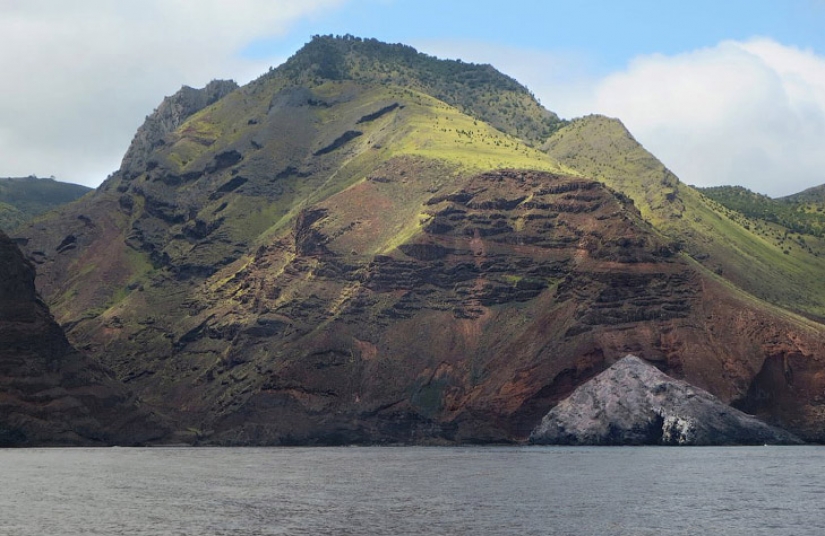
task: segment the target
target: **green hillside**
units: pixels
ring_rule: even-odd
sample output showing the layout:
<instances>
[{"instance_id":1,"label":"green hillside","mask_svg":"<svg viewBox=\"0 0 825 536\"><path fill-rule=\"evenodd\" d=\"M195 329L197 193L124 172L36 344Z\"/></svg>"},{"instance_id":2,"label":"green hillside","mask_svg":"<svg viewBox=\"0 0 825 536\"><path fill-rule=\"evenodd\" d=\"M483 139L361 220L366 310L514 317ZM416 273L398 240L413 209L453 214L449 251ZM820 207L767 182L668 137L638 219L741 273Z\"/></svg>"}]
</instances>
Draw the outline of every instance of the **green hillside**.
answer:
<instances>
[{"instance_id":1,"label":"green hillside","mask_svg":"<svg viewBox=\"0 0 825 536\"><path fill-rule=\"evenodd\" d=\"M682 250L702 264L707 269L758 298L787 309L818 318L825 317L825 287L821 275L825 270L825 243L816 236L803 237L788 228L758 221L692 187L684 184L652 155L639 144L619 121L601 116L588 116L574 121L557 131L543 147L547 152L562 163L586 175L596 177L612 188L631 198L647 220ZM781 207L758 197L752 198L743 195L738 197L740 207L746 198L752 214L757 215L760 207L775 207L770 211L776 221L781 221L780 215L794 215L790 222L798 227L803 222L818 222L819 212L813 212L804 217L790 205Z\"/></svg>"},{"instance_id":2,"label":"green hillside","mask_svg":"<svg viewBox=\"0 0 825 536\"><path fill-rule=\"evenodd\" d=\"M64 204L74 201L92 190L88 187L60 182L53 179L40 179L33 176L22 178L0 178L0 229L11 230L28 220Z\"/></svg>"},{"instance_id":3,"label":"green hillside","mask_svg":"<svg viewBox=\"0 0 825 536\"><path fill-rule=\"evenodd\" d=\"M796 204L808 204L821 205L825 204L825 185L821 185L810 188L798 193L779 198L777 199L780 201Z\"/></svg>"},{"instance_id":4,"label":"green hillside","mask_svg":"<svg viewBox=\"0 0 825 536\"><path fill-rule=\"evenodd\" d=\"M751 191L741 186L722 186L698 189L705 195L728 209L735 211L752 220L759 220L780 226L786 230L785 234L808 235L821 238L825 235L825 203L815 194L815 190L811 190L783 198L775 199Z\"/></svg>"}]
</instances>

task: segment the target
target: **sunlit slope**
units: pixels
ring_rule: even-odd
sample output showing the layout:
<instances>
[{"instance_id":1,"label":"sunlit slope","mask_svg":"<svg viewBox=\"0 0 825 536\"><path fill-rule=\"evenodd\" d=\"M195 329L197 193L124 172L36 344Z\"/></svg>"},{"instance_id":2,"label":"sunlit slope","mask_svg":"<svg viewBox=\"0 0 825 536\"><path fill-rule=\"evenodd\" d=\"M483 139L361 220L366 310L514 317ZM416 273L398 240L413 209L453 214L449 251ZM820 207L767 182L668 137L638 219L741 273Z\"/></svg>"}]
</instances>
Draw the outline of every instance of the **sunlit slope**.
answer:
<instances>
[{"instance_id":1,"label":"sunlit slope","mask_svg":"<svg viewBox=\"0 0 825 536\"><path fill-rule=\"evenodd\" d=\"M448 186L456 177L501 168L525 168L562 172L566 169L549 156L428 95L397 87L371 88L350 81L322 83L310 90L285 87L262 99L257 95L253 105L242 90L195 115L178 129L175 141L159 154L158 162L176 176L197 175L214 164L215 155L240 153L241 159L229 173L213 172L176 189L176 196L200 200L199 214L219 214L221 229L230 241L252 242L289 228L300 209L368 180L381 165L399 158L426 160L443 171L436 181L438 187ZM416 185L417 177L411 173L407 183L398 185L388 198L399 203L397 214L419 207L432 184ZM166 250L173 258L198 248L174 234ZM215 190L205 197L204 181L213 182ZM389 248L388 242L369 247L373 251ZM233 182L232 196L214 195L222 189L229 191ZM370 210L369 203L363 202L363 209Z\"/></svg>"},{"instance_id":2,"label":"sunlit slope","mask_svg":"<svg viewBox=\"0 0 825 536\"><path fill-rule=\"evenodd\" d=\"M684 184L636 141L618 120L594 115L575 120L555 133L544 146L547 153L582 173L597 178L616 190L632 198L644 217L662 233L681 246L684 251L710 270L757 297L791 310L818 317L825 316L825 285L821 276L825 271L825 258L818 253L823 250L820 239L811 238L804 247L796 247L773 239L767 231L760 231L754 223L712 201L693 188Z\"/></svg>"},{"instance_id":3,"label":"sunlit slope","mask_svg":"<svg viewBox=\"0 0 825 536\"><path fill-rule=\"evenodd\" d=\"M174 195L195 205L207 228L220 218L220 229L229 241L252 242L264 232L267 236L288 226L302 207L319 201L368 179L379 165L400 157L427 159L449 171L438 180L444 186L457 176L503 168L525 168L562 172L566 169L547 155L430 96L397 87L372 88L351 81L322 83L310 90L276 86L271 96L251 98L244 90L232 94L186 121L172 137L173 141L155 155L159 166L137 177L133 182L148 181L164 183L163 177L154 179L156 169L164 169L171 184L183 177L180 185L174 184ZM185 255L193 249L190 241L174 232L165 251L173 258ZM238 160L226 169L215 169L222 155ZM407 198L407 206L417 206L422 200ZM198 179L186 182L187 175ZM414 183L402 186L415 189Z\"/></svg>"}]
</instances>

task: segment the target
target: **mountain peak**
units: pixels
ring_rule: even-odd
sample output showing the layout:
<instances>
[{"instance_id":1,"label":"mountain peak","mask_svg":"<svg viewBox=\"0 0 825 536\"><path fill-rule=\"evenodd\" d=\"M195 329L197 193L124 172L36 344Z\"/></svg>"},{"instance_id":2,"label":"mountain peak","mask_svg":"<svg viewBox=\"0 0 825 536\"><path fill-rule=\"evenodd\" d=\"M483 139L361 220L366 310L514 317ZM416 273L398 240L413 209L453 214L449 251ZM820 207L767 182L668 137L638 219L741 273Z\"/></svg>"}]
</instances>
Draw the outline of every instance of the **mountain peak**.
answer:
<instances>
[{"instance_id":1,"label":"mountain peak","mask_svg":"<svg viewBox=\"0 0 825 536\"><path fill-rule=\"evenodd\" d=\"M347 36L315 36L282 66L261 78L282 77L297 85L313 86L329 81L349 80L364 83L397 86L425 93L442 101L479 120L485 121L500 130L534 144L541 143L564 123L558 116L542 107L526 87L488 64L477 64L454 60L440 59L420 52L408 45L384 43L375 39L365 39Z\"/></svg>"}]
</instances>

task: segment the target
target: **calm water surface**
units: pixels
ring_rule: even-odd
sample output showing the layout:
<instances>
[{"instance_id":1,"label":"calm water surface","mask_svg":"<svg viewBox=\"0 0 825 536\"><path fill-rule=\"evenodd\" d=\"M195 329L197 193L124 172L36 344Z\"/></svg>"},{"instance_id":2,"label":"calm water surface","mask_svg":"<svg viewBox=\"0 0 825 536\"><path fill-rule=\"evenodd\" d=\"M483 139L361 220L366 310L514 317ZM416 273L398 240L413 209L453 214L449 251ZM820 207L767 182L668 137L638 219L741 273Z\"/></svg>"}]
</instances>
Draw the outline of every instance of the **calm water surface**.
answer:
<instances>
[{"instance_id":1,"label":"calm water surface","mask_svg":"<svg viewBox=\"0 0 825 536\"><path fill-rule=\"evenodd\" d=\"M541 535L824 535L825 527L825 447L692 448L401 448L177 449L64 449L0 450L0 535L97 535Z\"/></svg>"}]
</instances>

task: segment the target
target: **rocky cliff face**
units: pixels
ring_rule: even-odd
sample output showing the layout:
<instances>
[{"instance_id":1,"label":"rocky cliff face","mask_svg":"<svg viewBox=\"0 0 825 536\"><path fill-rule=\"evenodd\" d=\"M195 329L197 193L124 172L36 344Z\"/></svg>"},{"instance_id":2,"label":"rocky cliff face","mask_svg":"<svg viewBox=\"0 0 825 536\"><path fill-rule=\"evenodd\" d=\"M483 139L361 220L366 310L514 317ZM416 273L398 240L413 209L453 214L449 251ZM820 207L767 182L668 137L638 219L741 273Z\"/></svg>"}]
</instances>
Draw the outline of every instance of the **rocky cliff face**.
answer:
<instances>
[{"instance_id":1,"label":"rocky cliff face","mask_svg":"<svg viewBox=\"0 0 825 536\"><path fill-rule=\"evenodd\" d=\"M0 231L0 361L0 446L46 446L140 444L162 438L166 432L157 419L137 406L135 398L102 367L73 349L35 292L33 266L25 260L15 244Z\"/></svg>"},{"instance_id":2,"label":"rocky cliff face","mask_svg":"<svg viewBox=\"0 0 825 536\"><path fill-rule=\"evenodd\" d=\"M801 440L782 430L768 425L749 415L730 407L706 391L665 375L653 366L634 356L627 356L578 388L549 412L530 436L530 441L535 444L568 445L667 445L690 446L760 444L800 444Z\"/></svg>"},{"instance_id":3,"label":"rocky cliff face","mask_svg":"<svg viewBox=\"0 0 825 536\"><path fill-rule=\"evenodd\" d=\"M151 160L152 151L163 145L165 141L165 137L181 126L185 120L194 114L219 100L239 87L232 80L214 80L201 89L185 86L172 96L166 97L158 107L146 120L138 130L122 161L121 170L125 175L138 174L145 169Z\"/></svg>"}]
</instances>

